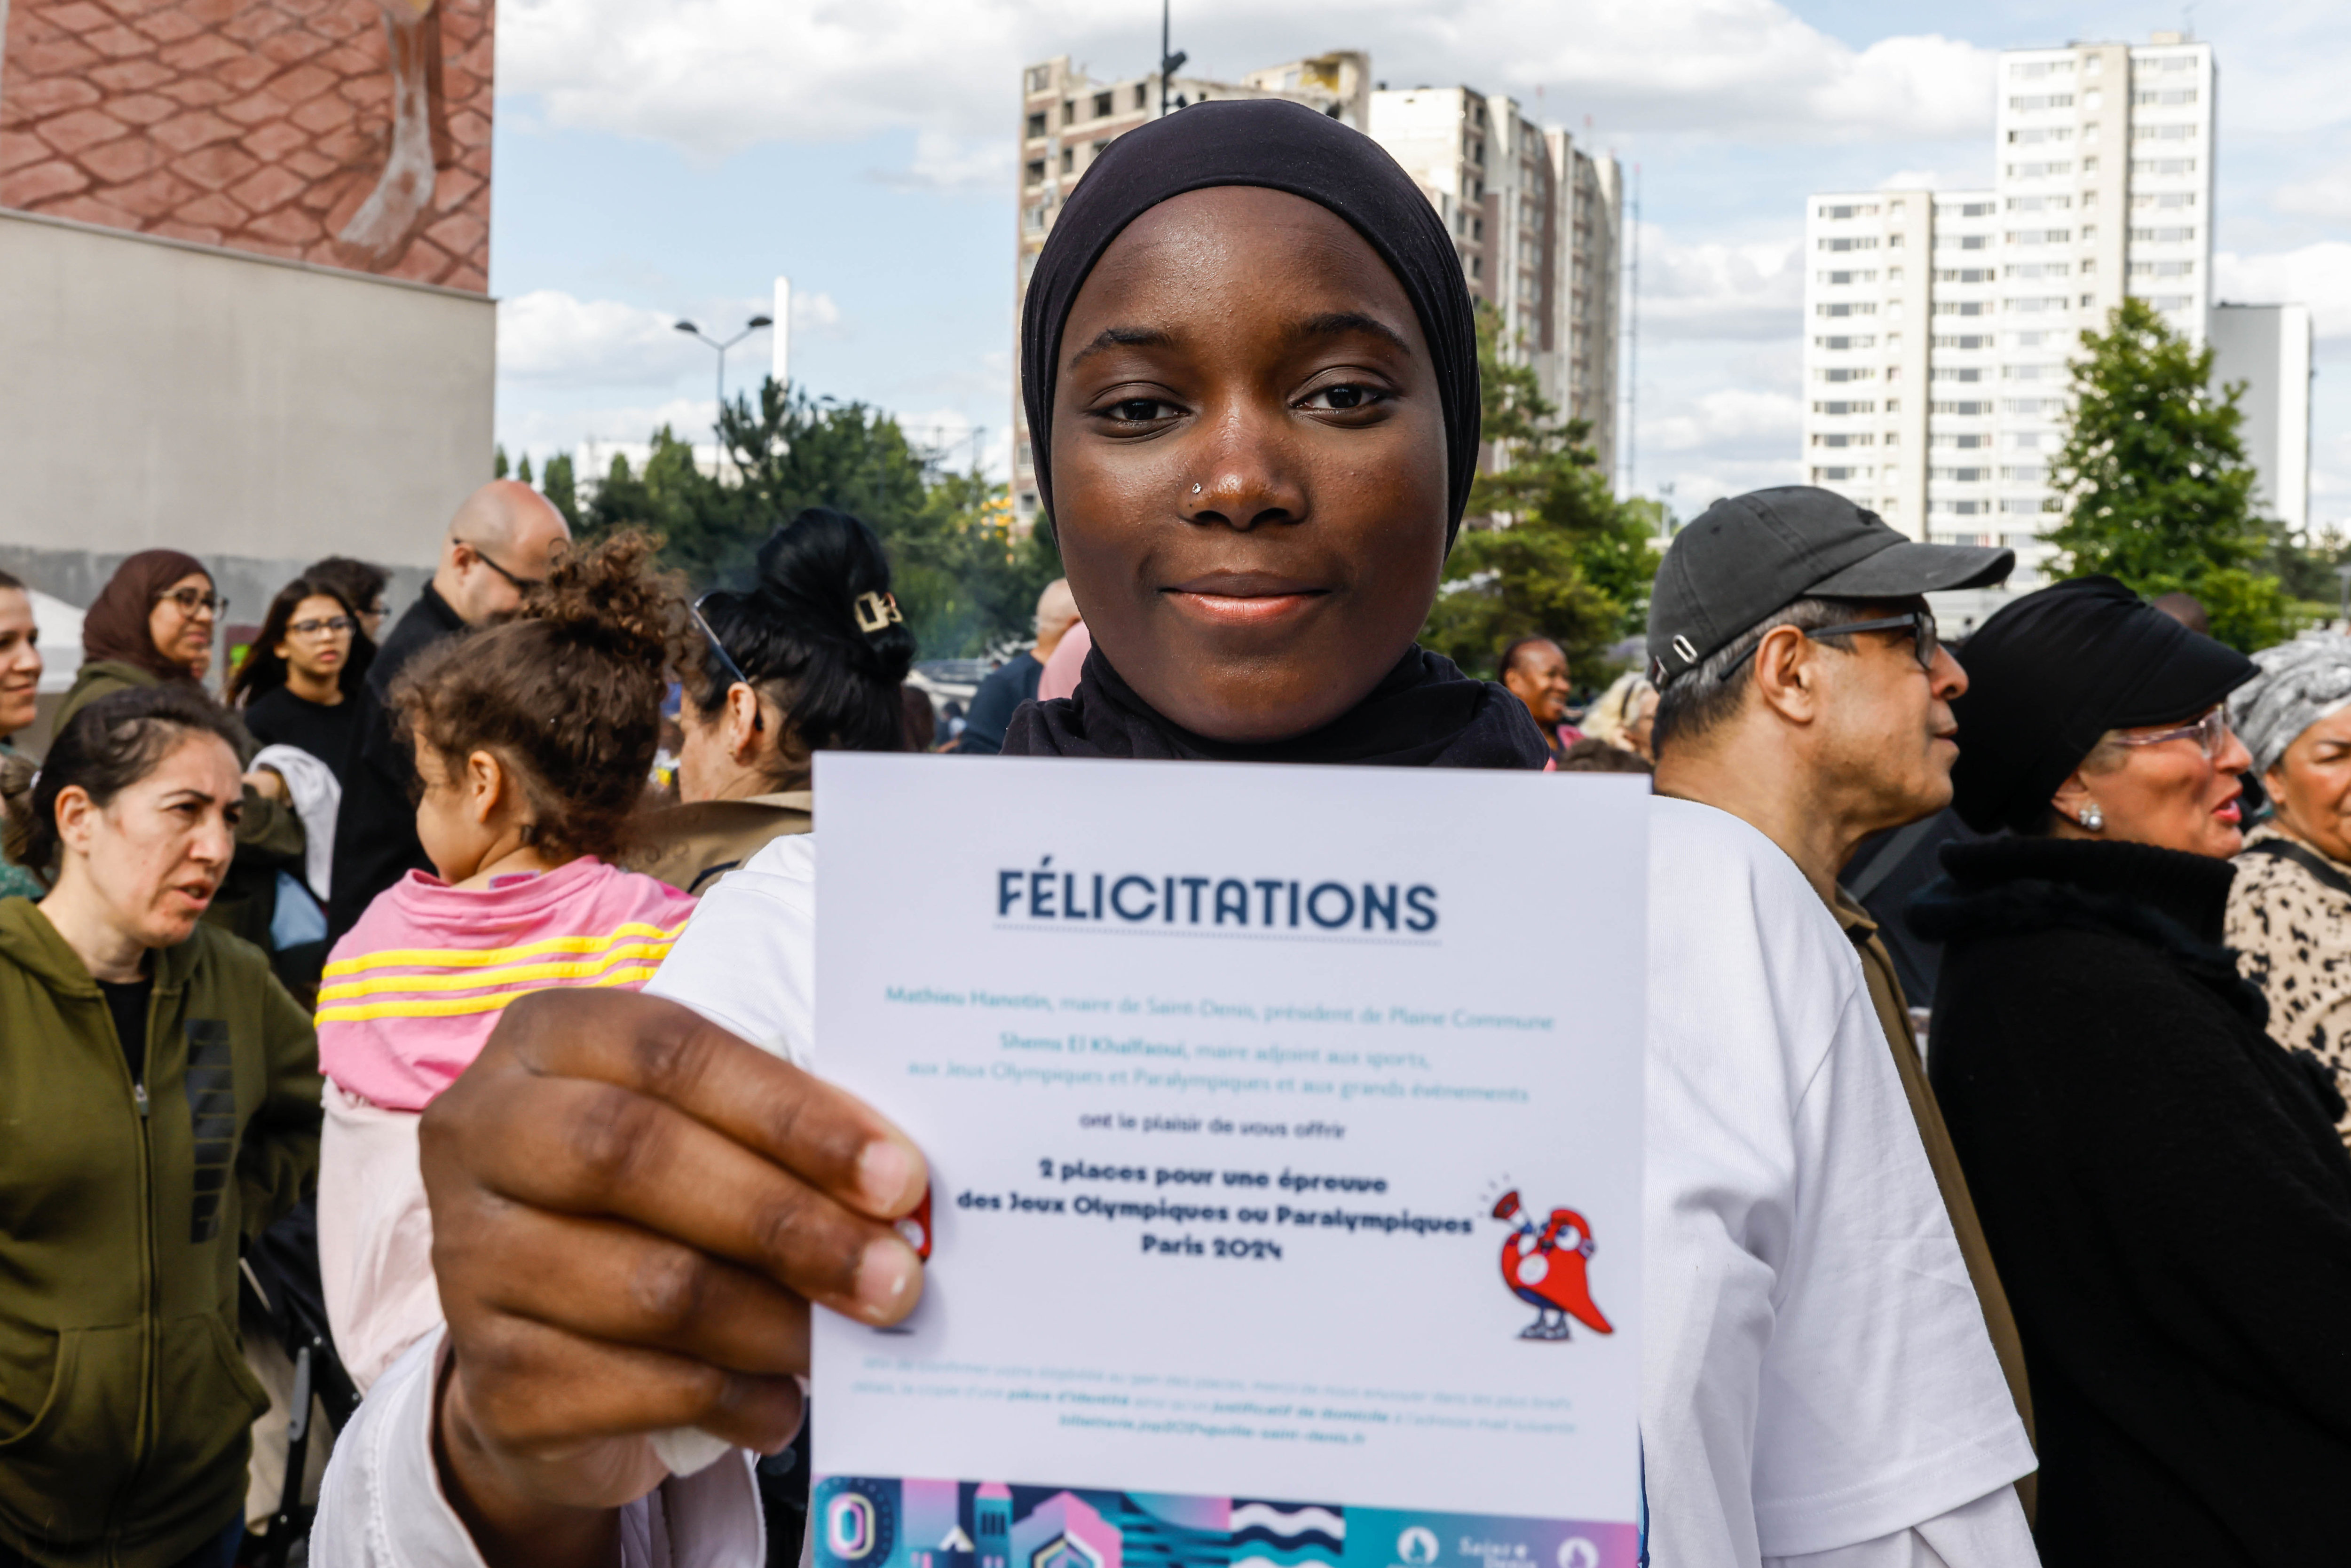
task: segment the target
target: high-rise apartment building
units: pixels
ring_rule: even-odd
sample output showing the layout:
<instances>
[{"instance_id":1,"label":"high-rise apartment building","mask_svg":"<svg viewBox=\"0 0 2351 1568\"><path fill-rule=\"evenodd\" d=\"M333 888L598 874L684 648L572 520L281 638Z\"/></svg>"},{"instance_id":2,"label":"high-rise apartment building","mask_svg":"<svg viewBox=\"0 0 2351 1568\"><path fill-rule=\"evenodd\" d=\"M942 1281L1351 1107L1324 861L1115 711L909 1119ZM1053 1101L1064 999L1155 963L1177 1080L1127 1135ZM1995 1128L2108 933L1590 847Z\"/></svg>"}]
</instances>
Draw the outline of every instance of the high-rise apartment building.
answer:
<instances>
[{"instance_id":1,"label":"high-rise apartment building","mask_svg":"<svg viewBox=\"0 0 2351 1568\"><path fill-rule=\"evenodd\" d=\"M1612 155L1593 156L1562 130L1540 127L1510 98L1455 87L1375 90L1372 96L1370 131L1418 183L1453 235L1471 295L1500 316L1507 354L1533 367L1545 396L1569 417L1589 422L1591 444L1611 463L1614 454L1618 266L1622 213L1619 169Z\"/></svg>"},{"instance_id":2,"label":"high-rise apartment building","mask_svg":"<svg viewBox=\"0 0 2351 1568\"><path fill-rule=\"evenodd\" d=\"M2041 584L2044 532L2059 521L2046 465L2060 443L2079 332L2100 326L2126 296L2144 298L2199 345L2212 338L2211 227L2217 73L2210 46L2159 32L2150 45L2088 44L2003 53L1999 61L1994 188L1984 191L1886 190L1813 195L1806 212L1803 444L1806 478L1868 504L1912 537L1947 542L2005 544L2019 550L2018 590ZM2290 432L2271 444L2291 449Z\"/></svg>"},{"instance_id":3,"label":"high-rise apartment building","mask_svg":"<svg viewBox=\"0 0 2351 1568\"><path fill-rule=\"evenodd\" d=\"M1538 126L1511 99L1461 88L1391 90L1371 83L1366 55L1338 51L1249 73L1237 84L1176 75L1165 83L1169 112L1201 100L1277 97L1298 101L1375 137L1416 180L1454 236L1470 293L1499 311L1506 331L1506 352L1533 366L1545 395L1570 417L1590 422L1592 444L1609 461L1614 450L1621 186L1615 160L1578 148L1566 131ZM1159 112L1160 82L1153 73L1102 83L1074 69L1065 56L1025 68L1016 300L1024 299L1037 256L1066 195L1111 141ZM1023 405L1015 384L1011 489L1017 527L1031 526L1040 504Z\"/></svg>"}]
</instances>

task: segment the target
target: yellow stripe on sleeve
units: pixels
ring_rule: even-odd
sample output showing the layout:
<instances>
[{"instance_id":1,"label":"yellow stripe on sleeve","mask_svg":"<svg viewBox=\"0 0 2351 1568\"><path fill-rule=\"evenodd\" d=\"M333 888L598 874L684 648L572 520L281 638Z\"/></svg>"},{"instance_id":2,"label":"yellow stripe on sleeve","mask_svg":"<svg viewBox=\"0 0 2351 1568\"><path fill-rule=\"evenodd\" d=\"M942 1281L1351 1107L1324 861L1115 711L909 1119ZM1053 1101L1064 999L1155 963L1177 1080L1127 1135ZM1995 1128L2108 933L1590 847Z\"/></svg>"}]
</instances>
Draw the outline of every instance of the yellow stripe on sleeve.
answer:
<instances>
[{"instance_id":1,"label":"yellow stripe on sleeve","mask_svg":"<svg viewBox=\"0 0 2351 1568\"><path fill-rule=\"evenodd\" d=\"M564 982L590 979L622 963L657 962L666 956L675 944L666 941L626 943L591 959L575 962L550 962L452 974L385 976L324 985L319 994L321 1004L386 993L471 990L537 981Z\"/></svg>"},{"instance_id":2,"label":"yellow stripe on sleeve","mask_svg":"<svg viewBox=\"0 0 2351 1568\"><path fill-rule=\"evenodd\" d=\"M499 1010L534 991L516 990L473 997L387 1001L323 1008L317 1013L316 1023L354 1023L389 1018L455 1017ZM587 983L591 988L643 984L653 977L656 967L642 967L612 972Z\"/></svg>"},{"instance_id":3,"label":"yellow stripe on sleeve","mask_svg":"<svg viewBox=\"0 0 2351 1568\"><path fill-rule=\"evenodd\" d=\"M685 929L684 924L667 929L642 923L624 923L605 935L554 937L516 947L483 949L391 949L360 955L329 963L323 973L328 978L390 967L488 967L554 954L585 955L604 952L628 937L674 942Z\"/></svg>"}]
</instances>

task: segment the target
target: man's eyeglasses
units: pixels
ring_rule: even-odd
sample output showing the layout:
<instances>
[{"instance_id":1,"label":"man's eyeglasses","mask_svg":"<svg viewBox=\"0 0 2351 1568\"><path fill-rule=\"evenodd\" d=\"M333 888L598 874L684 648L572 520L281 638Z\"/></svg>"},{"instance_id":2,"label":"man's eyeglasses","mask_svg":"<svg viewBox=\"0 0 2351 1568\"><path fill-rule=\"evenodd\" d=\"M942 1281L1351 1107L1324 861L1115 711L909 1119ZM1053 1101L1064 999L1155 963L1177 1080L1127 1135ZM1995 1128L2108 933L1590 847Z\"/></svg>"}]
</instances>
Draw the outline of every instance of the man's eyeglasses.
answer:
<instances>
[{"instance_id":1,"label":"man's eyeglasses","mask_svg":"<svg viewBox=\"0 0 2351 1568\"><path fill-rule=\"evenodd\" d=\"M2146 734L2115 734L2110 738L2117 745L2133 747L2155 745L2183 738L2195 738L2207 759L2215 758L2225 747L2230 731L2224 705L2217 705L2191 723Z\"/></svg>"},{"instance_id":2,"label":"man's eyeglasses","mask_svg":"<svg viewBox=\"0 0 2351 1568\"><path fill-rule=\"evenodd\" d=\"M291 632L305 636L315 636L323 633L340 633L353 630L354 622L344 615L322 619L312 619L290 622L287 629Z\"/></svg>"},{"instance_id":3,"label":"man's eyeglasses","mask_svg":"<svg viewBox=\"0 0 2351 1568\"><path fill-rule=\"evenodd\" d=\"M174 603L186 617L193 618L202 615L217 615L225 612L229 602L226 598L213 591L186 588L156 595L158 601L168 601Z\"/></svg>"},{"instance_id":4,"label":"man's eyeglasses","mask_svg":"<svg viewBox=\"0 0 2351 1568\"><path fill-rule=\"evenodd\" d=\"M519 591L527 592L543 586L544 579L522 578L501 565L483 550L481 547L469 541L457 540L473 551L476 558Z\"/></svg>"},{"instance_id":5,"label":"man's eyeglasses","mask_svg":"<svg viewBox=\"0 0 2351 1568\"><path fill-rule=\"evenodd\" d=\"M1922 671L1931 671L1939 645L1936 619L1930 611L1919 610L1898 615L1804 630L1803 636L1813 639L1873 631L1908 631L1914 642L1914 653ZM1739 670L1761 644L1761 638L1740 654L1724 672L1725 678Z\"/></svg>"}]
</instances>

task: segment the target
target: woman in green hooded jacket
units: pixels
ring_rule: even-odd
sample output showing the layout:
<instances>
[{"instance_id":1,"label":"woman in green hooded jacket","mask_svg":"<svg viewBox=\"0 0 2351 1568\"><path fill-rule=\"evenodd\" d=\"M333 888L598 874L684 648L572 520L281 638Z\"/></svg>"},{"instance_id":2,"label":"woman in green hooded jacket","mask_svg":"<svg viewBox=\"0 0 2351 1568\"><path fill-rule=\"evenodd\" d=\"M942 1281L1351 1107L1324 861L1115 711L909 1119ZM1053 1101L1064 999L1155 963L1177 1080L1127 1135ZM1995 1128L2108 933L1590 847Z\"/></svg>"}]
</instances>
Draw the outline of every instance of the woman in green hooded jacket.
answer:
<instances>
[{"instance_id":1,"label":"woman in green hooded jacket","mask_svg":"<svg viewBox=\"0 0 2351 1568\"><path fill-rule=\"evenodd\" d=\"M37 778L17 759L5 768L10 855L44 876L44 897L0 899L0 1568L223 1568L241 1531L250 1425L268 1403L242 1358L237 1328L238 1246L293 1205L316 1179L321 1091L312 1025L256 948L200 921L230 867L244 797L231 718L196 691L176 685L130 689L91 703L55 740Z\"/></svg>"}]
</instances>

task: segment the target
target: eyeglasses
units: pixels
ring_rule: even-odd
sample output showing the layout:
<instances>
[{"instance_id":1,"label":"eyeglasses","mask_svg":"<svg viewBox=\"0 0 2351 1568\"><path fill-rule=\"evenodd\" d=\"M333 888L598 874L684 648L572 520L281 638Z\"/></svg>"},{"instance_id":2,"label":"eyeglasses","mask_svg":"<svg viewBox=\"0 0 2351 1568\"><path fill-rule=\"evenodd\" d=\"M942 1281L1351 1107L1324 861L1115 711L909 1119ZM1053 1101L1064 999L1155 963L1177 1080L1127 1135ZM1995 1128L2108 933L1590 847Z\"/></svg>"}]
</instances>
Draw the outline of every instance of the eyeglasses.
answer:
<instances>
[{"instance_id":1,"label":"eyeglasses","mask_svg":"<svg viewBox=\"0 0 2351 1568\"><path fill-rule=\"evenodd\" d=\"M2142 735L2115 734L2109 737L2116 744L2132 747L2149 746L2183 738L2195 738L2207 759L2216 758L2225 745L2230 735L2225 705L2217 705L2191 723Z\"/></svg>"},{"instance_id":2,"label":"eyeglasses","mask_svg":"<svg viewBox=\"0 0 2351 1568\"><path fill-rule=\"evenodd\" d=\"M290 622L287 629L290 632L305 636L315 636L323 633L341 633L352 630L354 622L347 617L337 616L324 619L312 619Z\"/></svg>"},{"instance_id":3,"label":"eyeglasses","mask_svg":"<svg viewBox=\"0 0 2351 1568\"><path fill-rule=\"evenodd\" d=\"M216 616L225 612L229 602L225 597L211 591L183 588L168 592L159 593L156 597L158 602L168 601L173 602L186 617L193 618L208 614Z\"/></svg>"},{"instance_id":4,"label":"eyeglasses","mask_svg":"<svg viewBox=\"0 0 2351 1568\"><path fill-rule=\"evenodd\" d=\"M754 685L727 651L704 615L703 606L720 591L712 591L689 605L689 613L732 682L748 686Z\"/></svg>"},{"instance_id":5,"label":"eyeglasses","mask_svg":"<svg viewBox=\"0 0 2351 1568\"><path fill-rule=\"evenodd\" d=\"M1804 630L1805 638L1817 639L1864 632L1904 630L1909 632L1914 643L1914 653L1922 671L1930 671L1939 648L1937 622L1931 611L1920 610L1898 615ZM1723 673L1726 679L1751 657L1761 643L1761 639L1740 654Z\"/></svg>"},{"instance_id":6,"label":"eyeglasses","mask_svg":"<svg viewBox=\"0 0 2351 1568\"><path fill-rule=\"evenodd\" d=\"M474 551L476 558L520 591L526 592L543 586L544 580L526 578L517 575L501 565L483 550L479 546L469 541L456 540Z\"/></svg>"}]
</instances>

